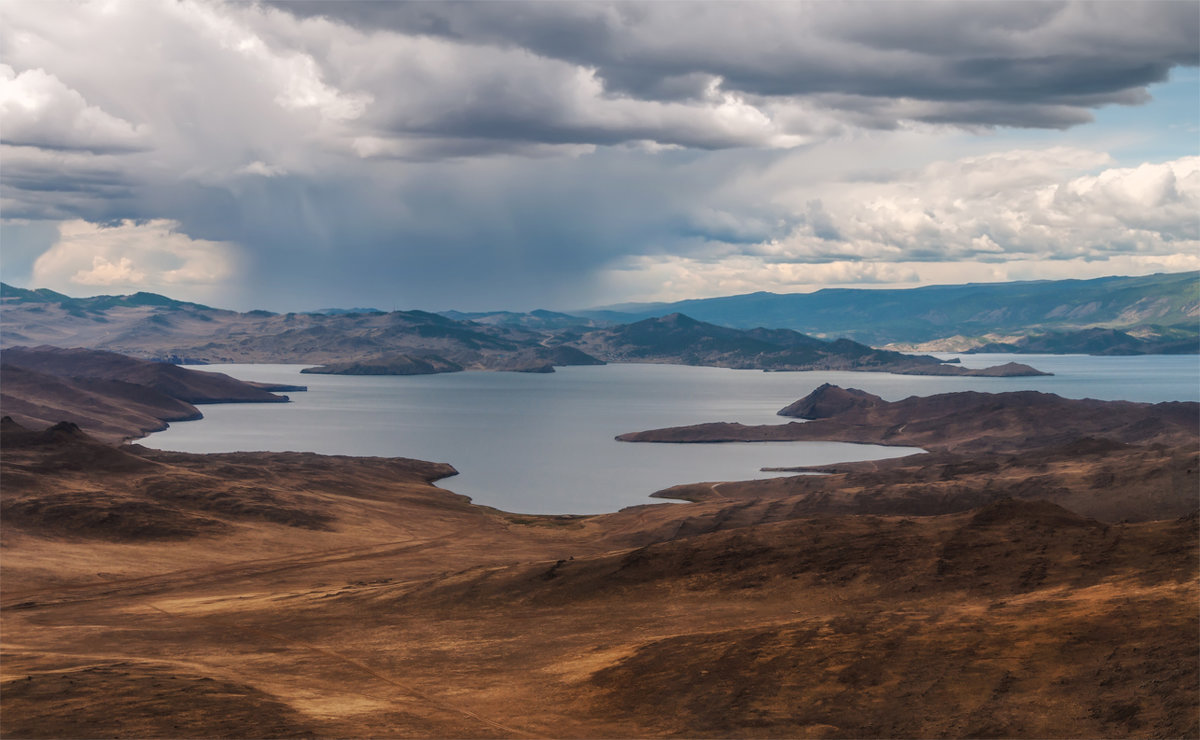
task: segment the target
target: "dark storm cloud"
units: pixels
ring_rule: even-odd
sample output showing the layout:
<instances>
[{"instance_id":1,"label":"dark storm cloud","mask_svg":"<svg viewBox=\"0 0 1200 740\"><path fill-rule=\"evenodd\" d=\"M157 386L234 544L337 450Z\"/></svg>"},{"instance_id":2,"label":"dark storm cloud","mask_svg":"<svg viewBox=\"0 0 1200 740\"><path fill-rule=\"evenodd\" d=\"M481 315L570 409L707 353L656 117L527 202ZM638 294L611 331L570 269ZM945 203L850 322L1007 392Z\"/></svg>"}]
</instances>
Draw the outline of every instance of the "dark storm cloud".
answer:
<instances>
[{"instance_id":1,"label":"dark storm cloud","mask_svg":"<svg viewBox=\"0 0 1200 740\"><path fill-rule=\"evenodd\" d=\"M513 49L595 70L609 94L658 101L700 99L716 90L754 96L797 98L832 93L889 100L915 100L939 107L913 119L964 124L1061 128L1090 120L1088 109L1111 103L1128 104L1147 85L1165 80L1172 66L1197 64L1200 48L1200 5L1188 2L996 3L651 3L647 4L509 3L284 2L277 6L297 15L326 17L364 29L380 29ZM549 141L566 139L606 144L614 138L645 136L645 132L581 125L570 134L553 126L543 132ZM885 129L904 119L898 110L895 117L874 122ZM510 126L495 126L497 139L513 135ZM522 135L537 137L536 128L521 124Z\"/></svg>"},{"instance_id":2,"label":"dark storm cloud","mask_svg":"<svg viewBox=\"0 0 1200 740\"><path fill-rule=\"evenodd\" d=\"M3 201L3 210L5 219L26 219L67 218L85 215L93 220L105 220L124 209L137 196L137 179L111 157L96 157L70 151L44 150L32 147L2 146L0 156L3 160L3 172L0 178L0 197Z\"/></svg>"},{"instance_id":3,"label":"dark storm cloud","mask_svg":"<svg viewBox=\"0 0 1200 740\"><path fill-rule=\"evenodd\" d=\"M1086 109L1064 105L1017 105L1000 102L988 101L965 104L950 104L936 107L927 112L913 114L912 119L928 123L941 123L963 125L1024 127L1034 127L1052 129L1066 129L1092 121L1092 116Z\"/></svg>"},{"instance_id":4,"label":"dark storm cloud","mask_svg":"<svg viewBox=\"0 0 1200 740\"><path fill-rule=\"evenodd\" d=\"M593 274L617 257L644 252L650 245L681 252L696 234L736 236L736 227L695 221L692 210L707 201L706 184L719 176L720 168L688 164L689 155L680 151L674 172L642 161L635 153L616 150L593 157L583 178L576 162L560 159L523 160L518 162L405 163L406 178L390 178L388 162L376 162L371 172L328 176L319 180L287 176L259 180L233 194L224 189L198 186L150 197L143 207L180 222L184 231L193 238L254 244L244 267L254 278L253 296L245 307L312 308L315 295L348 305L361 296L374 296L379 308L534 308L547 305L578 306L602 299L591 284ZM691 182L676 181L679 171L692 171Z\"/></svg>"}]
</instances>

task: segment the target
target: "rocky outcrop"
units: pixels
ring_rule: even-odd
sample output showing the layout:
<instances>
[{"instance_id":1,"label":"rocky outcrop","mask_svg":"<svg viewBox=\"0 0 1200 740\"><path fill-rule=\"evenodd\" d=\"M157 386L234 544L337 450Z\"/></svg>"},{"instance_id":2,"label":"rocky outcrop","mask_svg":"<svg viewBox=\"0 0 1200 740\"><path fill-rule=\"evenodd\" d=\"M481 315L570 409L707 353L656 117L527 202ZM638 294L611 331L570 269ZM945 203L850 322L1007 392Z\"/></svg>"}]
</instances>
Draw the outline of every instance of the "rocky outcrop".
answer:
<instances>
[{"instance_id":1,"label":"rocky outcrop","mask_svg":"<svg viewBox=\"0 0 1200 740\"><path fill-rule=\"evenodd\" d=\"M777 412L781 416L800 418L810 420L828 418L855 408L869 408L884 402L882 398L858 389L844 389L838 386L827 383L820 386L810 394Z\"/></svg>"}]
</instances>

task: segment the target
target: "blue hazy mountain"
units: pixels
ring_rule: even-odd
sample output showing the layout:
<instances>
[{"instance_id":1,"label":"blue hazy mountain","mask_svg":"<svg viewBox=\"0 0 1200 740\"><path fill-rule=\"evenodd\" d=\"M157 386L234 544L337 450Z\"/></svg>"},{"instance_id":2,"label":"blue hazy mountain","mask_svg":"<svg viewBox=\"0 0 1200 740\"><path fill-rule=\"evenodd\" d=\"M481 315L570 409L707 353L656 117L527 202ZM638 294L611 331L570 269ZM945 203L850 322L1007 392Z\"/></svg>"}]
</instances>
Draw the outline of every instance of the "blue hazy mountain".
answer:
<instances>
[{"instance_id":1,"label":"blue hazy mountain","mask_svg":"<svg viewBox=\"0 0 1200 740\"><path fill-rule=\"evenodd\" d=\"M926 342L958 335L972 337L990 334L1028 335L1096 328L1108 328L1155 337L1162 335L1175 339L1195 337L1200 310L1200 272L1192 272L1133 277L932 286L908 289L826 289L811 293L779 294L766 292L668 303L630 304L577 313L592 319L623 323L680 312L702 321L735 328L786 328L819 337L844 337L876 346L899 342Z\"/></svg>"}]
</instances>

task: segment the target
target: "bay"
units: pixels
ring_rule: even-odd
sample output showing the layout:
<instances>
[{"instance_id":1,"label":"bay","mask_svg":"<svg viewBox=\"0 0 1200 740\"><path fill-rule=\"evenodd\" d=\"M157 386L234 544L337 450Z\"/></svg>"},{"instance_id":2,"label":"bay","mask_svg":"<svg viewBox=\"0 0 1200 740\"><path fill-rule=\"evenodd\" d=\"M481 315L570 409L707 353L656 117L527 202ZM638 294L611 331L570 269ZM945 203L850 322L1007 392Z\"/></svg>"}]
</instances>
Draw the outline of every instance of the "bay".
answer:
<instances>
[{"instance_id":1,"label":"bay","mask_svg":"<svg viewBox=\"0 0 1200 740\"><path fill-rule=\"evenodd\" d=\"M461 473L440 484L485 505L522 513L600 513L657 501L646 496L674 484L769 477L759 469L885 458L909 454L917 450L830 442L742 443L689 445L619 443L612 438L624 432L713 421L765 424L785 423L775 412L823 383L861 388L889 399L959 390L999 391L1034 389L1066 396L1147 401L1200 400L1200 357L962 356L964 366L983 366L1016 359L1057 374L1047 378L970 378L903 376L883 373L819 372L777 373L684 366L631 364L560 368L553 374L476 372L411 377L301 375L302 365L210 365L195 369L221 371L239 379L308 385L309 391L290 394L290 404L228 404L203 406L204 420L174 424L142 442L153 448L194 452L289 450L351 455L408 457L450 463Z\"/></svg>"}]
</instances>

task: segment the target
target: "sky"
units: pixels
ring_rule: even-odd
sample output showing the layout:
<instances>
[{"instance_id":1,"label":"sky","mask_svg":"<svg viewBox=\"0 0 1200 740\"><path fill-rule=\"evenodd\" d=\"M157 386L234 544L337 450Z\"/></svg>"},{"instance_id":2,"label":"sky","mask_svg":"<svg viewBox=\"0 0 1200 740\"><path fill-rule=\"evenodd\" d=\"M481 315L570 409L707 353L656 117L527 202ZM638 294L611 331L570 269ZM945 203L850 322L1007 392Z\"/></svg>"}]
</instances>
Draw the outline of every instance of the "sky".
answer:
<instances>
[{"instance_id":1,"label":"sky","mask_svg":"<svg viewBox=\"0 0 1200 740\"><path fill-rule=\"evenodd\" d=\"M558 309L747 293L1144 274L1200 269L1200 2L531 2L222 2L218 0L8 0L0 5L0 280L80 296L145 290L228 308L285 311L340 307L437 310Z\"/></svg>"}]
</instances>

